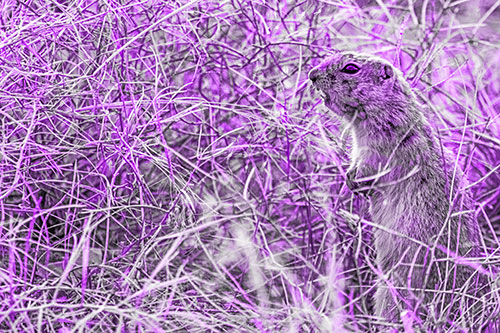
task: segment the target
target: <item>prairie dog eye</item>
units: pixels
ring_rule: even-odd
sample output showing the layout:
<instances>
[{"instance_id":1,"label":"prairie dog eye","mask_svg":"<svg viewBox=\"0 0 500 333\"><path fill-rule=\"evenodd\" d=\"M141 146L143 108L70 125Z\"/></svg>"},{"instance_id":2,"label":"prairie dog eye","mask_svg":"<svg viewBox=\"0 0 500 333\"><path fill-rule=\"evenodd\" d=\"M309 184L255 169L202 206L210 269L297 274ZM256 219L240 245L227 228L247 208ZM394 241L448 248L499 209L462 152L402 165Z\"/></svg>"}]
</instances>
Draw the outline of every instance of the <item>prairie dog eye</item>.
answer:
<instances>
[{"instance_id":1,"label":"prairie dog eye","mask_svg":"<svg viewBox=\"0 0 500 333\"><path fill-rule=\"evenodd\" d=\"M341 70L341 72L348 74L353 74L357 73L360 69L357 65L351 63L347 63Z\"/></svg>"}]
</instances>

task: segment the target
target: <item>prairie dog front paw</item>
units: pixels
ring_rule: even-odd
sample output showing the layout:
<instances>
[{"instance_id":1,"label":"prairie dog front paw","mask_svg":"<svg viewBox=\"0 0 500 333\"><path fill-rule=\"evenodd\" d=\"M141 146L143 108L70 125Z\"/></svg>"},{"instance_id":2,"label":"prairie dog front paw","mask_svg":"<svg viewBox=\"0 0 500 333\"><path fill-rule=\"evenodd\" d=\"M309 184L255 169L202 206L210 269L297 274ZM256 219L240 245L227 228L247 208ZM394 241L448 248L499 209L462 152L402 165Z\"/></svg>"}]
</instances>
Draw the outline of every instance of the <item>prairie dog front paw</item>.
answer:
<instances>
[{"instance_id":1,"label":"prairie dog front paw","mask_svg":"<svg viewBox=\"0 0 500 333\"><path fill-rule=\"evenodd\" d=\"M370 188L373 183L373 180L365 181L360 181L358 180L368 176L365 172L368 171L361 168L352 168L346 172L346 183L349 188L353 193L367 197L368 197L372 194L373 190Z\"/></svg>"}]
</instances>

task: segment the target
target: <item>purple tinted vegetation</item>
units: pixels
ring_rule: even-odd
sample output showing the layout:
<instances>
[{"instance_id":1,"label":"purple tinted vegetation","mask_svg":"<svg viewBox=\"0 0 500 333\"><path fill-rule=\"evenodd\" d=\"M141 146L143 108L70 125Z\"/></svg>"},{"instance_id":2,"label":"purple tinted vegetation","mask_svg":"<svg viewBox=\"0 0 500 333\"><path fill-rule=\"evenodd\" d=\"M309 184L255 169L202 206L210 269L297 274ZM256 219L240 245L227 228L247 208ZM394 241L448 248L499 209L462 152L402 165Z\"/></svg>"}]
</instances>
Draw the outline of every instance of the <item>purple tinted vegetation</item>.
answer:
<instances>
[{"instance_id":1,"label":"purple tinted vegetation","mask_svg":"<svg viewBox=\"0 0 500 333\"><path fill-rule=\"evenodd\" d=\"M349 142L334 116L325 109L307 79L307 72L334 48L377 53L400 67L428 109L444 144L455 152L471 183L476 214L483 227L484 243L493 255L483 260L498 265L500 242L500 62L499 43L500 11L493 0L444 6L437 2L383 4L368 0L340 3L317 1L39 1L23 2L8 0L0 2L0 287L0 330L35 332L106 331L271 332L368 331L381 323L374 318L371 300L377 274L366 201L351 194L345 183Z\"/></svg>"}]
</instances>

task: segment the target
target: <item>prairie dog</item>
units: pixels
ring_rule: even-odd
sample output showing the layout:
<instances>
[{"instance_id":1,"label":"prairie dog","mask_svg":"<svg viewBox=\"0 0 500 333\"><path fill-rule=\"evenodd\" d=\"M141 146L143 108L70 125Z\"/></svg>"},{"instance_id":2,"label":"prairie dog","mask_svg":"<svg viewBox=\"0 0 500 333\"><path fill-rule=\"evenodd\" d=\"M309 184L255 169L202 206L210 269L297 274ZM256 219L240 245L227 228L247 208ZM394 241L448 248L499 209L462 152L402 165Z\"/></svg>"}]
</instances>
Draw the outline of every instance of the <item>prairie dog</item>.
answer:
<instances>
[{"instance_id":1,"label":"prairie dog","mask_svg":"<svg viewBox=\"0 0 500 333\"><path fill-rule=\"evenodd\" d=\"M416 322L433 329L440 327L459 330L476 329L486 322L486 311L479 310L483 304L481 297L489 292L487 272L477 263L480 253L480 229L474 217L471 197L466 188L466 182L460 169L455 167L453 155L441 146L426 119L423 110L401 72L384 59L367 54L339 51L309 72L309 78L322 93L325 106L350 125L353 141L350 167L347 173L347 185L353 192L369 197L371 219L380 227L373 231L377 264L381 273L374 298L376 315L389 321L398 321L402 313L414 313Z\"/></svg>"}]
</instances>

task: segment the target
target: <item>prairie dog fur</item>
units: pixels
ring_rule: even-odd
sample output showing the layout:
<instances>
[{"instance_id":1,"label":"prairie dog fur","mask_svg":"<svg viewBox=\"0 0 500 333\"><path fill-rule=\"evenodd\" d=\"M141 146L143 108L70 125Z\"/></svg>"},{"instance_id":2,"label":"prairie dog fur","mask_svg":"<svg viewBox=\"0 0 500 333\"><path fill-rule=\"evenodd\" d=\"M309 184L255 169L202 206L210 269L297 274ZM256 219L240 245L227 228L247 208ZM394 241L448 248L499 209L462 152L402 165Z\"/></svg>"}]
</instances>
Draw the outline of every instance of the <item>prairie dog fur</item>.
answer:
<instances>
[{"instance_id":1,"label":"prairie dog fur","mask_svg":"<svg viewBox=\"0 0 500 333\"><path fill-rule=\"evenodd\" d=\"M378 269L382 272L374 298L376 315L389 321L399 321L401 314L409 312L416 315L416 321L427 327L463 330L482 327L487 311L479 311L488 292L488 272L477 263L480 256L480 229L474 217L472 200L466 188L467 183L460 169L456 167L452 153L441 147L420 105L400 71L382 58L355 52L337 52L310 72L309 78L322 93L325 106L350 125L353 142L350 167L347 173L347 184L352 191L369 197L371 218L379 227L373 232Z\"/></svg>"}]
</instances>

